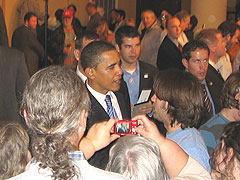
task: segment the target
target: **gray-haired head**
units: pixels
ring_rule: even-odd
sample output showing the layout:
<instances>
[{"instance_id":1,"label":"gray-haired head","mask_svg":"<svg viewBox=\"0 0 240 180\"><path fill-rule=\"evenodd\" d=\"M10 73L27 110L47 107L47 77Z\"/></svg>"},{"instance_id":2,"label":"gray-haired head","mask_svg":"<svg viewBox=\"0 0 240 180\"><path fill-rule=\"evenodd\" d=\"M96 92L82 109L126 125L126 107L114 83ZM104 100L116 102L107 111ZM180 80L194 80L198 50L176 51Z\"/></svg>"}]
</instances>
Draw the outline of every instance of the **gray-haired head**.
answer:
<instances>
[{"instance_id":1,"label":"gray-haired head","mask_svg":"<svg viewBox=\"0 0 240 180\"><path fill-rule=\"evenodd\" d=\"M110 149L109 157L109 161L107 165L106 170L122 174L127 177L128 177L132 180L165 180L166 173L163 165L161 159L159 148L157 144L153 140L138 136L132 135L128 135L119 139L115 145Z\"/></svg>"}]
</instances>

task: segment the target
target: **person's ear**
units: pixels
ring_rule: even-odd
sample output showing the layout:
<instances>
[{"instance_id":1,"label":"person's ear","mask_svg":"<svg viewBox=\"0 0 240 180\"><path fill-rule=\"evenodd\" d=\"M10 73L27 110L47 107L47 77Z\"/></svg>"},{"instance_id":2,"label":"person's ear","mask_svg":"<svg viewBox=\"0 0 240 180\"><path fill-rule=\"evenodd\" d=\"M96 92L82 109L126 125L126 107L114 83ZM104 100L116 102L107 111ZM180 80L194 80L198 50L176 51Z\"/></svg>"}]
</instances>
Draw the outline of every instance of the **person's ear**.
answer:
<instances>
[{"instance_id":1,"label":"person's ear","mask_svg":"<svg viewBox=\"0 0 240 180\"><path fill-rule=\"evenodd\" d=\"M229 163L232 159L233 157L234 159L233 155L234 157L234 152L233 148L228 148L227 153L227 157L226 162Z\"/></svg>"},{"instance_id":2,"label":"person's ear","mask_svg":"<svg viewBox=\"0 0 240 180\"><path fill-rule=\"evenodd\" d=\"M240 105L240 93L237 93L235 96L235 101L236 99L239 103Z\"/></svg>"},{"instance_id":3,"label":"person's ear","mask_svg":"<svg viewBox=\"0 0 240 180\"><path fill-rule=\"evenodd\" d=\"M115 47L118 53L120 52L120 48L118 44L116 44Z\"/></svg>"},{"instance_id":4,"label":"person's ear","mask_svg":"<svg viewBox=\"0 0 240 180\"><path fill-rule=\"evenodd\" d=\"M210 52L215 52L216 50L216 46L214 44L210 44L212 45L209 45L209 48Z\"/></svg>"},{"instance_id":5,"label":"person's ear","mask_svg":"<svg viewBox=\"0 0 240 180\"><path fill-rule=\"evenodd\" d=\"M23 116L27 126L28 126L28 122L27 113L25 109L24 108L23 115Z\"/></svg>"},{"instance_id":6,"label":"person's ear","mask_svg":"<svg viewBox=\"0 0 240 180\"><path fill-rule=\"evenodd\" d=\"M74 49L74 55L76 60L79 61L80 59L80 50L78 49Z\"/></svg>"},{"instance_id":7,"label":"person's ear","mask_svg":"<svg viewBox=\"0 0 240 180\"><path fill-rule=\"evenodd\" d=\"M225 38L226 42L230 41L231 40L231 36L230 33L226 35Z\"/></svg>"},{"instance_id":8,"label":"person's ear","mask_svg":"<svg viewBox=\"0 0 240 180\"><path fill-rule=\"evenodd\" d=\"M164 106L164 110L168 111L169 105L170 104L166 101L163 102L165 102Z\"/></svg>"},{"instance_id":9,"label":"person's ear","mask_svg":"<svg viewBox=\"0 0 240 180\"><path fill-rule=\"evenodd\" d=\"M86 76L90 79L94 79L95 77L95 69L91 67L87 67L85 70L85 72Z\"/></svg>"},{"instance_id":10,"label":"person's ear","mask_svg":"<svg viewBox=\"0 0 240 180\"><path fill-rule=\"evenodd\" d=\"M78 129L78 135L80 139L81 139L81 138L83 135L86 129L87 115L88 114L84 108L80 114L79 121L80 121Z\"/></svg>"},{"instance_id":11,"label":"person's ear","mask_svg":"<svg viewBox=\"0 0 240 180\"><path fill-rule=\"evenodd\" d=\"M189 63L187 59L185 58L183 58L182 61L182 63L187 71L188 71L188 64L189 66L188 62Z\"/></svg>"}]
</instances>

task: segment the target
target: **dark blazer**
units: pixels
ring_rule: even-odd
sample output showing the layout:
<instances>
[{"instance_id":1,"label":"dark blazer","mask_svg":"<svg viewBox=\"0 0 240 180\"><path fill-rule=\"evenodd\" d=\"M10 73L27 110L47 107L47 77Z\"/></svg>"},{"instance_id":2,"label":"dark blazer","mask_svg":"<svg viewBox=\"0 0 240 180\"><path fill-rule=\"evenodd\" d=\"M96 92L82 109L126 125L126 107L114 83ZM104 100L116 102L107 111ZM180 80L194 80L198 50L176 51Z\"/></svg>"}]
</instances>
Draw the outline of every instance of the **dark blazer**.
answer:
<instances>
[{"instance_id":1,"label":"dark blazer","mask_svg":"<svg viewBox=\"0 0 240 180\"><path fill-rule=\"evenodd\" d=\"M0 101L0 121L15 121L15 120L20 122L21 120L19 113L19 108L22 98L22 96L24 89L26 83L29 78L29 76L26 65L24 57L24 54L18 51L19 50L11 49L6 47L0 46Z\"/></svg>"},{"instance_id":2,"label":"dark blazer","mask_svg":"<svg viewBox=\"0 0 240 180\"><path fill-rule=\"evenodd\" d=\"M9 46L8 42L8 38L7 33L5 21L3 13L2 7L0 7L0 45L2 45L7 47Z\"/></svg>"},{"instance_id":3,"label":"dark blazer","mask_svg":"<svg viewBox=\"0 0 240 180\"><path fill-rule=\"evenodd\" d=\"M207 85L210 92L211 96L213 100L216 113L219 113L221 110L220 99L222 88L223 88L224 80L219 72L217 72L215 68L213 66L209 64L207 74L205 80L206 78Z\"/></svg>"},{"instance_id":4,"label":"dark blazer","mask_svg":"<svg viewBox=\"0 0 240 180\"><path fill-rule=\"evenodd\" d=\"M37 34L28 27L24 25L22 25L15 30L12 37L12 47L14 47L23 52L25 56L27 66L30 76L34 74L37 70L38 72L38 61L43 59L45 54L44 49L40 43L37 38Z\"/></svg>"},{"instance_id":5,"label":"dark blazer","mask_svg":"<svg viewBox=\"0 0 240 180\"><path fill-rule=\"evenodd\" d=\"M153 89L154 78L158 71L158 69L152 65L141 61L139 61L140 71L140 80L139 93L139 97L140 95L142 90L149 89ZM150 97L154 94L152 90Z\"/></svg>"},{"instance_id":6,"label":"dark blazer","mask_svg":"<svg viewBox=\"0 0 240 180\"><path fill-rule=\"evenodd\" d=\"M184 70L184 67L182 63L182 56L180 51L174 43L166 36L163 41L159 48L158 52L157 61L157 66L159 70L164 70L168 69L173 68L181 70Z\"/></svg>"},{"instance_id":7,"label":"dark blazer","mask_svg":"<svg viewBox=\"0 0 240 180\"><path fill-rule=\"evenodd\" d=\"M89 95L91 103L91 111L88 117L87 122L86 132L88 131L91 126L95 123L110 119L110 118L104 109L101 105L89 91ZM98 151L88 160L90 164L96 167L103 169L105 169L109 158L109 151L115 141L111 143L111 144L104 148ZM123 119L129 119L130 117L130 115L127 109L122 93L118 91L113 93L116 95L118 102L122 115Z\"/></svg>"}]
</instances>

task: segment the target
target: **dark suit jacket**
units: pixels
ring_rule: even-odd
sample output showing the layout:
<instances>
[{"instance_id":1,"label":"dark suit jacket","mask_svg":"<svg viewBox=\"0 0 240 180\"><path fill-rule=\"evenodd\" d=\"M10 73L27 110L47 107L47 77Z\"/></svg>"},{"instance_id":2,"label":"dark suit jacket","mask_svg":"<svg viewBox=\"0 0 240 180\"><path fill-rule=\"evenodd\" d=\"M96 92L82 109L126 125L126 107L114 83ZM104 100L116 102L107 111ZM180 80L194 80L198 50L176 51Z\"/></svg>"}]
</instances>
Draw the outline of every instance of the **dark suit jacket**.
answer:
<instances>
[{"instance_id":1,"label":"dark suit jacket","mask_svg":"<svg viewBox=\"0 0 240 180\"><path fill-rule=\"evenodd\" d=\"M181 70L184 70L184 67L182 63L182 56L180 51L174 43L166 36L163 41L159 48L158 52L157 61L157 66L159 70L164 70L168 69L173 68Z\"/></svg>"},{"instance_id":2,"label":"dark suit jacket","mask_svg":"<svg viewBox=\"0 0 240 180\"><path fill-rule=\"evenodd\" d=\"M86 132L88 131L91 126L95 123L100 122L105 120L109 120L110 118L104 109L101 105L89 91L89 95L91 103L91 111L88 117L87 121L87 125ZM109 151L112 146L114 143L113 141L111 144L104 148L98 151L88 160L90 164L96 167L103 169L105 169L108 161ZM116 95L118 102L122 115L123 119L128 119L130 118L130 114L128 113L126 105L122 93L118 91L113 93Z\"/></svg>"},{"instance_id":3,"label":"dark suit jacket","mask_svg":"<svg viewBox=\"0 0 240 180\"><path fill-rule=\"evenodd\" d=\"M34 74L37 70L38 72L38 61L43 59L44 55L45 54L44 49L40 43L37 38L37 34L30 29L31 28L24 26L26 25L22 25L15 30L12 37L12 47L14 47L23 52L25 56L26 62L30 76Z\"/></svg>"},{"instance_id":4,"label":"dark suit jacket","mask_svg":"<svg viewBox=\"0 0 240 180\"><path fill-rule=\"evenodd\" d=\"M3 121L21 121L21 119L19 113L19 108L22 98L22 96L24 89L26 83L29 78L29 76L26 65L23 53L20 52L14 49L11 49L6 47L0 46L0 101L0 120Z\"/></svg>"},{"instance_id":5,"label":"dark suit jacket","mask_svg":"<svg viewBox=\"0 0 240 180\"><path fill-rule=\"evenodd\" d=\"M142 90L149 89L153 89L154 78L158 71L158 69L150 64L144 63L146 62L139 61L140 69L140 80L139 93L139 97L140 95ZM153 94L154 94L152 90L150 97L150 99Z\"/></svg>"},{"instance_id":6,"label":"dark suit jacket","mask_svg":"<svg viewBox=\"0 0 240 180\"><path fill-rule=\"evenodd\" d=\"M3 13L2 7L0 7L0 45L2 45L7 47L9 46L8 42L8 38L7 33L5 21Z\"/></svg>"},{"instance_id":7,"label":"dark suit jacket","mask_svg":"<svg viewBox=\"0 0 240 180\"><path fill-rule=\"evenodd\" d=\"M221 74L217 72L213 66L209 64L207 73L206 78L207 85L210 92L211 96L213 100L216 113L219 113L221 110L220 99L222 88L223 88L224 80L221 75Z\"/></svg>"}]
</instances>

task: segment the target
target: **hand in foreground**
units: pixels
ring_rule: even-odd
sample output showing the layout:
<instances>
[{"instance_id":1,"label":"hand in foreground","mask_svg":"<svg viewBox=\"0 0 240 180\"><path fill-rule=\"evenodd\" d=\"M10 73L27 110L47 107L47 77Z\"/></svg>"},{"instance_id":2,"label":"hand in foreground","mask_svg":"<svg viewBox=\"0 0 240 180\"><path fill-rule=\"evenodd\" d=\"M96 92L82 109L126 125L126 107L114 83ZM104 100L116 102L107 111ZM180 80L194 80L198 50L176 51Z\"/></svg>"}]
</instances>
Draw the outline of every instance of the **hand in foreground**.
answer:
<instances>
[{"instance_id":1,"label":"hand in foreground","mask_svg":"<svg viewBox=\"0 0 240 180\"><path fill-rule=\"evenodd\" d=\"M139 124L140 124L136 129L137 132L144 137L150 138L152 139L159 144L159 141L163 141L165 139L163 135L161 135L157 127L154 122L150 121L145 115L137 115L139 116L135 116L132 120L138 120Z\"/></svg>"},{"instance_id":2,"label":"hand in foreground","mask_svg":"<svg viewBox=\"0 0 240 180\"><path fill-rule=\"evenodd\" d=\"M118 119L109 119L111 120L101 122L99 123L95 123L89 130L86 137L91 140L92 143L96 151L97 151L105 147L111 143L111 142L120 137L120 136L115 134L111 134L111 131L113 127L115 122L117 122Z\"/></svg>"},{"instance_id":3,"label":"hand in foreground","mask_svg":"<svg viewBox=\"0 0 240 180\"><path fill-rule=\"evenodd\" d=\"M111 142L120 137L120 136L115 134L111 134L111 131L113 127L115 122L117 122L118 119L109 119L111 120L101 122L99 123L95 123L89 130L86 137L82 138L81 142L80 140L79 148L84 154L86 159L88 159L97 151L105 147L111 143Z\"/></svg>"}]
</instances>

